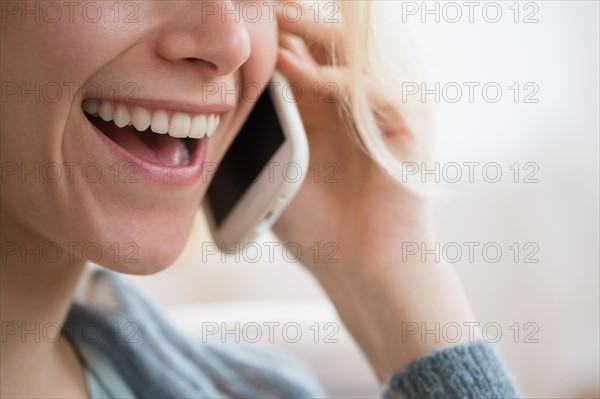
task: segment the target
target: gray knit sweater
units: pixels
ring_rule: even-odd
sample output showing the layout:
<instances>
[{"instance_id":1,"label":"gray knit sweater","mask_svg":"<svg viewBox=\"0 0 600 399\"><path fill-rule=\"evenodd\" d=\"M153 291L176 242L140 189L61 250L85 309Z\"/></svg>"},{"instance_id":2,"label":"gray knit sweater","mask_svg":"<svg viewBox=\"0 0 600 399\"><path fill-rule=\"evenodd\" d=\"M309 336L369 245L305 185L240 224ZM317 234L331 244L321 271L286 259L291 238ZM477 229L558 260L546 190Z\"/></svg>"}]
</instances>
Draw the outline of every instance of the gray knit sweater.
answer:
<instances>
[{"instance_id":1,"label":"gray knit sweater","mask_svg":"<svg viewBox=\"0 0 600 399\"><path fill-rule=\"evenodd\" d=\"M154 307L116 273L99 268L91 274L86 290L78 294L72 305L63 329L68 338L75 342L90 339L90 326L93 326L94 348L106 358L138 398L325 398L327 394L323 391L314 375L298 360L283 352L277 352L251 344L241 345L195 344L172 327ZM512 381L495 349L487 342L481 340L473 343L454 346L437 351L417 360L390 376L382 388L381 398L518 398L520 394ZM135 331L135 340L122 333L125 325L129 331Z\"/></svg>"}]
</instances>

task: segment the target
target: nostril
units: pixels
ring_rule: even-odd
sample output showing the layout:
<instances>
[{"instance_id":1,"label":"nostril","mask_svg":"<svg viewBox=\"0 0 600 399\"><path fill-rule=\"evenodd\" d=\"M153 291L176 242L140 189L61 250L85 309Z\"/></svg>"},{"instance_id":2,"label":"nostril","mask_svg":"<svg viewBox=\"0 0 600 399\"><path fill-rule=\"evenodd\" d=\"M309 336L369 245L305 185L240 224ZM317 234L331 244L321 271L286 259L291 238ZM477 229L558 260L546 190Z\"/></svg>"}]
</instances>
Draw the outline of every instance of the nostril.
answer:
<instances>
[{"instance_id":1,"label":"nostril","mask_svg":"<svg viewBox=\"0 0 600 399\"><path fill-rule=\"evenodd\" d=\"M188 58L183 58L184 63L192 65L204 66L210 69L211 70L216 70L217 66L213 63L209 61L198 58L192 57L186 57Z\"/></svg>"}]
</instances>

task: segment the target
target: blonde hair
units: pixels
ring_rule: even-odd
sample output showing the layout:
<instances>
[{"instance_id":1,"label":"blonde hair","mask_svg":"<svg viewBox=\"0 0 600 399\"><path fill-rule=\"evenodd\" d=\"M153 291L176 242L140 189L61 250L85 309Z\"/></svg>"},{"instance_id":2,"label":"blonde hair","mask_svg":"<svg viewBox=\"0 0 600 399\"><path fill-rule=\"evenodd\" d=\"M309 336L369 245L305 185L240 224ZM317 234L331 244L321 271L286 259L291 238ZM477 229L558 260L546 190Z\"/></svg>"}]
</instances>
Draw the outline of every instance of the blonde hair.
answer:
<instances>
[{"instance_id":1,"label":"blonde hair","mask_svg":"<svg viewBox=\"0 0 600 399\"><path fill-rule=\"evenodd\" d=\"M341 109L343 115L359 140L362 148L380 168L397 181L405 185L413 192L424 193L425 187L407 181L403 175L403 161L413 160L412 155L399 153L391 147L388 139L378 123L379 118L386 117L386 110L378 109L369 101L367 82L364 77L369 76L370 86L391 106L388 108L400 113L402 122L405 127L401 138L407 145L420 146L425 152L421 154L425 160L430 157L427 152L429 148L430 124L429 109L419 100L407 101L403 96L403 84L409 81L413 82L422 81L420 65L413 58L417 53L407 33L398 22L399 11L397 2L364 0L350 1L338 0L343 20L341 26L344 39L339 42L332 59L332 65L340 64L348 68L350 76L349 92Z\"/></svg>"}]
</instances>

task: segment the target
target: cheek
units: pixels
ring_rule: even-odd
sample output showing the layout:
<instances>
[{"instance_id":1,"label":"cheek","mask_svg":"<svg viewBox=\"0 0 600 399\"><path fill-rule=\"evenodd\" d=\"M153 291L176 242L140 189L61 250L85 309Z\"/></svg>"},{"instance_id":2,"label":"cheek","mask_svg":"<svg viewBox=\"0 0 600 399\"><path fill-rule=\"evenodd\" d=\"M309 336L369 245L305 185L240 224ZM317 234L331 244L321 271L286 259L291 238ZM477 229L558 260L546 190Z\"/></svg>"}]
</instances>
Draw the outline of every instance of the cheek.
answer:
<instances>
[{"instance_id":1,"label":"cheek","mask_svg":"<svg viewBox=\"0 0 600 399\"><path fill-rule=\"evenodd\" d=\"M9 159L16 153L19 160L27 160L20 156L25 155L31 160L48 162L58 160L60 149L60 142L70 111L82 88L89 87L87 80L100 68L126 48L138 37L143 27L139 24L116 24L111 17L111 2L96 2L94 7L103 18L97 21L84 18L80 8L70 16L65 14L55 22L49 22L43 18L36 22L36 13L25 15L26 21L22 22L20 12L15 15L3 15L0 43L2 50L1 74L3 91L1 127L2 139L2 155ZM42 6L15 2L18 9L29 7L33 10Z\"/></svg>"},{"instance_id":2,"label":"cheek","mask_svg":"<svg viewBox=\"0 0 600 399\"><path fill-rule=\"evenodd\" d=\"M144 26L140 23L115 23L112 16L111 3L107 2L95 3L96 13L102 17L97 21L86 18L82 12L65 15L56 22L49 22L41 18L40 22L30 19L23 23L20 16L6 16L7 21L2 23L2 37L1 42L3 51L2 68L3 75L18 78L28 82L52 82L64 86L62 100L69 97L67 88L80 86L95 71L126 48L143 32Z\"/></svg>"},{"instance_id":3,"label":"cheek","mask_svg":"<svg viewBox=\"0 0 600 399\"><path fill-rule=\"evenodd\" d=\"M225 154L227 149L238 133L251 112L254 105L259 96L259 90L265 88L275 68L278 48L277 29L276 23L267 22L266 17L264 22L247 24L251 45L251 55L247 62L242 66L238 77L240 90L236 113L221 140L215 140L209 144L208 159L209 163L218 164Z\"/></svg>"},{"instance_id":4,"label":"cheek","mask_svg":"<svg viewBox=\"0 0 600 399\"><path fill-rule=\"evenodd\" d=\"M48 184L39 177L40 172L23 178L27 184L23 184L19 176L25 169L37 171L52 162L62 164L60 156L61 140L76 93L91 72L107 57L112 57L107 47L113 40L103 38L109 30L108 22L91 23L81 19L81 12L72 22L66 17L50 23L41 18L36 22L36 13L28 14L25 22L20 21L22 17L19 11L16 15L3 15L0 42L2 53L0 72L2 79L2 115L0 119L1 155L3 162L17 166L19 175L5 183L9 193L2 193L3 205L11 201L17 209L48 208L55 204L35 204L35 198L43 198L49 202L60 183ZM29 7L34 10L41 5L14 2L16 7ZM23 206L23 199L28 201L30 207Z\"/></svg>"},{"instance_id":5,"label":"cheek","mask_svg":"<svg viewBox=\"0 0 600 399\"><path fill-rule=\"evenodd\" d=\"M3 165L9 165L9 172L2 184L1 196L2 208L17 223L58 243L70 242L97 243L102 241L101 228L94 229L94 220L108 219L97 213L98 206L95 213L87 211L96 203L88 200L98 184L85 186L83 163L73 164L73 159L65 157L64 136L77 137L81 135L81 129L73 129L72 110L78 110L82 87L93 87L87 79L138 40L144 28L141 24L114 24L108 7L114 6L113 2L95 2L95 6L102 8L103 19L94 23L81 19L81 13L75 13L73 22L66 17L52 23L41 21L36 24L31 15L28 23L21 23L21 15L7 17L1 23L0 42L2 53L0 73L2 77L2 116L0 120L0 154ZM182 239L177 235L173 245L180 245ZM102 176L110 176L111 170L104 170ZM130 241L119 237L121 243ZM104 249L113 244L109 242Z\"/></svg>"},{"instance_id":6,"label":"cheek","mask_svg":"<svg viewBox=\"0 0 600 399\"><path fill-rule=\"evenodd\" d=\"M266 22L264 23L248 24L248 31L250 36L252 49L251 56L244 68L243 67L244 74L250 74L254 75L249 80L255 79L254 82L261 83L268 81L272 72L275 67L278 46L277 33L277 27L275 23L270 23Z\"/></svg>"}]
</instances>

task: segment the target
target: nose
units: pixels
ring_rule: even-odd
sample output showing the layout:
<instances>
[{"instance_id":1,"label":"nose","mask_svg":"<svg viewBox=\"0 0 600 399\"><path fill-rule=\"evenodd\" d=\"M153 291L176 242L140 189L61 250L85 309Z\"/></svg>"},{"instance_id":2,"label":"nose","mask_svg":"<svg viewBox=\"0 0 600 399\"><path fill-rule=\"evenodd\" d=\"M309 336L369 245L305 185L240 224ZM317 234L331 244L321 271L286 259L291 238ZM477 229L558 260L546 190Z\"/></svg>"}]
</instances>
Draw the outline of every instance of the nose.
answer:
<instances>
[{"instance_id":1,"label":"nose","mask_svg":"<svg viewBox=\"0 0 600 399\"><path fill-rule=\"evenodd\" d=\"M231 1L196 1L185 2L168 2L171 6L169 11L174 17L161 29L156 46L156 50L159 56L174 64L190 63L195 64L207 74L214 76L224 76L234 72L250 58L251 47L249 34L243 18L231 14L235 7ZM177 7L179 12L174 12L173 7Z\"/></svg>"}]
</instances>

